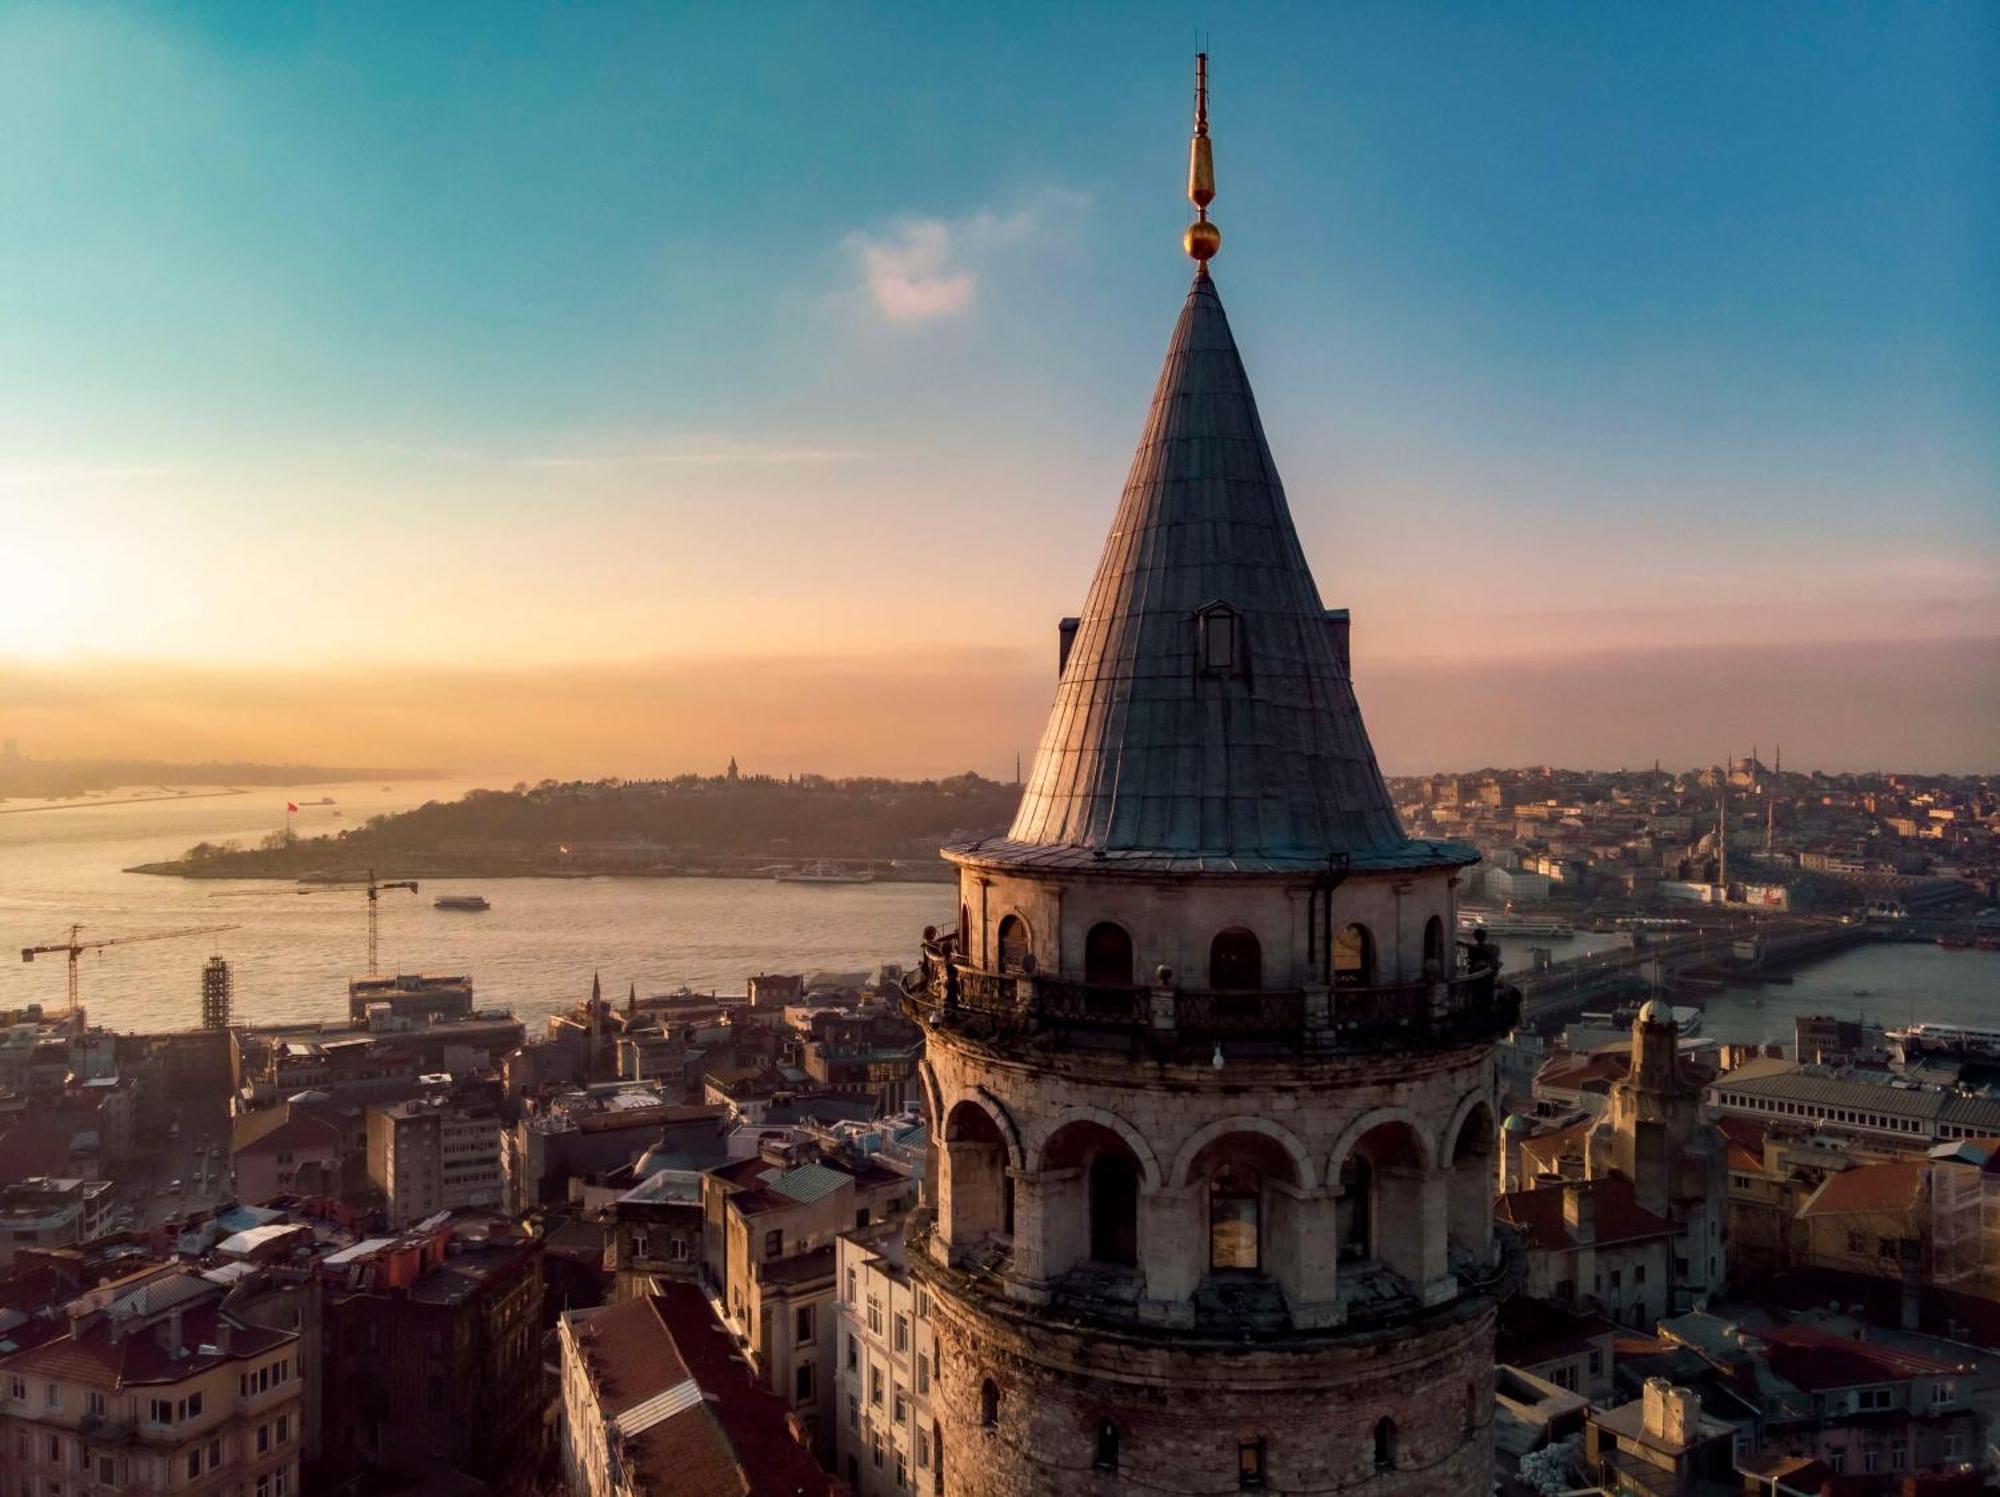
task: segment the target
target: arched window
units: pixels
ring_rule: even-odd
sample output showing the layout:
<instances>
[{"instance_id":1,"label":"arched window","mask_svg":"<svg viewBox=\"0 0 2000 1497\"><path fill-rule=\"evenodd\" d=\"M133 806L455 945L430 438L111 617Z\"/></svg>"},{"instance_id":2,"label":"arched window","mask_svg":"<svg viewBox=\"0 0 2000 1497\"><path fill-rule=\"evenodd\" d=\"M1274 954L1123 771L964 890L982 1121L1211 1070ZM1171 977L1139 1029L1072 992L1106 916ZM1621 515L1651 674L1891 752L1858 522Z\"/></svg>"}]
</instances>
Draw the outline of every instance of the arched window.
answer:
<instances>
[{"instance_id":1,"label":"arched window","mask_svg":"<svg viewBox=\"0 0 2000 1497\"><path fill-rule=\"evenodd\" d=\"M1027 923L1018 916L1010 914L1001 920L998 930L999 960L1001 972L1016 973L1025 971L1025 961L1031 949L1031 937Z\"/></svg>"},{"instance_id":2,"label":"arched window","mask_svg":"<svg viewBox=\"0 0 2000 1497\"><path fill-rule=\"evenodd\" d=\"M945 1457L941 1423L934 1421L932 1436L933 1474L933 1492L941 1497L945 1490ZM850 1484L859 1492L859 1482Z\"/></svg>"},{"instance_id":3,"label":"arched window","mask_svg":"<svg viewBox=\"0 0 2000 1497\"><path fill-rule=\"evenodd\" d=\"M1133 983L1133 952L1130 934L1121 926L1112 922L1101 922L1092 926L1086 934L1084 956L1086 984L1128 987Z\"/></svg>"},{"instance_id":4,"label":"arched window","mask_svg":"<svg viewBox=\"0 0 2000 1497\"><path fill-rule=\"evenodd\" d=\"M1366 927L1358 923L1349 923L1338 932L1334 945L1334 986L1339 987L1372 987L1376 985L1374 940Z\"/></svg>"},{"instance_id":5,"label":"arched window","mask_svg":"<svg viewBox=\"0 0 2000 1497\"><path fill-rule=\"evenodd\" d=\"M1261 1177L1252 1166L1232 1161L1221 1166L1209 1177L1210 1263L1211 1270L1258 1270L1261 1266Z\"/></svg>"},{"instance_id":6,"label":"arched window","mask_svg":"<svg viewBox=\"0 0 2000 1497\"><path fill-rule=\"evenodd\" d=\"M1427 922L1424 930L1423 967L1424 976L1430 981L1446 976L1446 948L1442 918L1433 915Z\"/></svg>"},{"instance_id":7,"label":"arched window","mask_svg":"<svg viewBox=\"0 0 2000 1497\"><path fill-rule=\"evenodd\" d=\"M1377 1471L1386 1471L1394 1468L1396 1435L1394 1421L1385 1415L1374 1426L1374 1463Z\"/></svg>"},{"instance_id":8,"label":"arched window","mask_svg":"<svg viewBox=\"0 0 2000 1497\"><path fill-rule=\"evenodd\" d=\"M963 958L969 950L970 916L969 906L961 902L959 913L957 932L957 944L959 955Z\"/></svg>"},{"instance_id":9,"label":"arched window","mask_svg":"<svg viewBox=\"0 0 2000 1497\"><path fill-rule=\"evenodd\" d=\"M1119 1429L1109 1417L1100 1419L1097 1431L1094 1467L1098 1472L1115 1473L1118 1469L1119 1443Z\"/></svg>"},{"instance_id":10,"label":"arched window","mask_svg":"<svg viewBox=\"0 0 2000 1497\"><path fill-rule=\"evenodd\" d=\"M1341 1166L1337 1207L1338 1255L1341 1261L1358 1261L1372 1256L1374 1187L1372 1167L1367 1159L1358 1154L1350 1154Z\"/></svg>"},{"instance_id":11,"label":"arched window","mask_svg":"<svg viewBox=\"0 0 2000 1497\"><path fill-rule=\"evenodd\" d=\"M999 1391L996 1384L990 1377L982 1382L980 1392L980 1421L983 1428L991 1429L997 1427L999 1408Z\"/></svg>"},{"instance_id":12,"label":"arched window","mask_svg":"<svg viewBox=\"0 0 2000 1497\"><path fill-rule=\"evenodd\" d=\"M1220 932L1212 942L1209 961L1209 987L1218 991L1256 990L1262 987L1260 945L1254 932L1238 927Z\"/></svg>"},{"instance_id":13,"label":"arched window","mask_svg":"<svg viewBox=\"0 0 2000 1497\"><path fill-rule=\"evenodd\" d=\"M1129 1156L1121 1152L1102 1152L1092 1159L1089 1171L1090 1258L1098 1262L1129 1266L1137 1264L1137 1234L1138 1172Z\"/></svg>"}]
</instances>

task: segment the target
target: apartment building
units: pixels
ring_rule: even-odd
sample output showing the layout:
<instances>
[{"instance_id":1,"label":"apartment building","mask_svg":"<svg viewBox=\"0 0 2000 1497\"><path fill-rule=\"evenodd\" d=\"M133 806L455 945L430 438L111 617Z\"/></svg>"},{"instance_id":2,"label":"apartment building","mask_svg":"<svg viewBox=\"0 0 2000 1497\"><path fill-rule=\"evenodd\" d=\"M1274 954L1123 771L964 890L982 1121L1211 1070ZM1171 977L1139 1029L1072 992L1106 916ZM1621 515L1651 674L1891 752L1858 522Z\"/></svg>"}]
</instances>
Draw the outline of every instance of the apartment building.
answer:
<instances>
[{"instance_id":1,"label":"apartment building","mask_svg":"<svg viewBox=\"0 0 2000 1497\"><path fill-rule=\"evenodd\" d=\"M300 1497L302 1374L294 1332L240 1323L222 1312L223 1289L190 1269L166 1264L105 1284L70 1301L62 1319L16 1328L9 1341L42 1338L0 1359L0 1491L51 1497L107 1491L233 1493L246 1497Z\"/></svg>"},{"instance_id":2,"label":"apartment building","mask_svg":"<svg viewBox=\"0 0 2000 1497\"><path fill-rule=\"evenodd\" d=\"M372 1107L368 1110L368 1178L382 1194L391 1224L401 1228L441 1212L500 1204L505 1195L501 1163L501 1123L497 1110L488 1106L455 1104L441 1096Z\"/></svg>"},{"instance_id":3,"label":"apartment building","mask_svg":"<svg viewBox=\"0 0 2000 1497\"><path fill-rule=\"evenodd\" d=\"M100 1236L108 1225L115 1202L113 1185L108 1181L38 1176L0 1187L0 1268L12 1262L17 1247L67 1247Z\"/></svg>"},{"instance_id":4,"label":"apartment building","mask_svg":"<svg viewBox=\"0 0 2000 1497\"><path fill-rule=\"evenodd\" d=\"M838 1347L836 1467L858 1497L898 1497L941 1490L937 1430L929 1405L936 1353L925 1290L911 1283L902 1223L890 1222L842 1234L837 1243Z\"/></svg>"}]
</instances>

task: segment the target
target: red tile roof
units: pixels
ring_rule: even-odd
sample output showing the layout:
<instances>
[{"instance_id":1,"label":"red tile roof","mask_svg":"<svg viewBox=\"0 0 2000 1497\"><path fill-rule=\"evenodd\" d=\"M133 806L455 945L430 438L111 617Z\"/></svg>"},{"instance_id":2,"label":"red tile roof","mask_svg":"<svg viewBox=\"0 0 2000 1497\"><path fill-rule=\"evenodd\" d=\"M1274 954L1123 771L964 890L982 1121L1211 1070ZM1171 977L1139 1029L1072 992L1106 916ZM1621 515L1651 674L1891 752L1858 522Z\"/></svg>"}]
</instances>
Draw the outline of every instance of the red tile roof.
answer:
<instances>
[{"instance_id":1,"label":"red tile roof","mask_svg":"<svg viewBox=\"0 0 2000 1497\"><path fill-rule=\"evenodd\" d=\"M1532 1135L1521 1140L1521 1148L1543 1172L1554 1172L1559 1160L1566 1155L1582 1156L1586 1137L1594 1123L1593 1119L1584 1119L1568 1127L1548 1133Z\"/></svg>"},{"instance_id":2,"label":"red tile roof","mask_svg":"<svg viewBox=\"0 0 2000 1497\"><path fill-rule=\"evenodd\" d=\"M1918 1207L1929 1177L1929 1161L1900 1161L1858 1166L1830 1176L1800 1210L1801 1217L1869 1213L1906 1214Z\"/></svg>"},{"instance_id":3,"label":"red tile roof","mask_svg":"<svg viewBox=\"0 0 2000 1497\"><path fill-rule=\"evenodd\" d=\"M1672 1223L1636 1203L1631 1181L1613 1174L1587 1183L1595 1199L1595 1243L1601 1247L1672 1235ZM1520 1229L1530 1250L1569 1250L1578 1245L1563 1223L1564 1188L1552 1185L1502 1194L1495 1202L1495 1219Z\"/></svg>"},{"instance_id":4,"label":"red tile roof","mask_svg":"<svg viewBox=\"0 0 2000 1497\"><path fill-rule=\"evenodd\" d=\"M0 1361L11 1372L28 1371L47 1377L73 1380L102 1388L173 1384L201 1374L225 1362L261 1356L296 1338L290 1333L259 1327L231 1326L229 1351L214 1350L221 1319L216 1301L188 1306L181 1314L181 1340L191 1354L177 1358L168 1353L153 1326L131 1330L114 1340L111 1325L100 1319L78 1334L73 1331Z\"/></svg>"},{"instance_id":5,"label":"red tile roof","mask_svg":"<svg viewBox=\"0 0 2000 1497\"><path fill-rule=\"evenodd\" d=\"M1960 1370L1953 1364L1875 1343L1856 1341L1793 1322L1755 1333L1766 1345L1765 1359L1774 1371L1804 1391L1819 1391L1922 1377L1950 1376Z\"/></svg>"}]
</instances>

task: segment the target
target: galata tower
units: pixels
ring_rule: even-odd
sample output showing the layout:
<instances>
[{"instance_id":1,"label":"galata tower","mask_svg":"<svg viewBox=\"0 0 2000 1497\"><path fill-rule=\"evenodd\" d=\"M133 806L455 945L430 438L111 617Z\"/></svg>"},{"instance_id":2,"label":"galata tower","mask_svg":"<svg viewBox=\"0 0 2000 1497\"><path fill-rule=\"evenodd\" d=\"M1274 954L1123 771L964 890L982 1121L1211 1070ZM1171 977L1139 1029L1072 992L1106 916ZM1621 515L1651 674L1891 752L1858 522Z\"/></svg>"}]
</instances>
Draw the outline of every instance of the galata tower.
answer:
<instances>
[{"instance_id":1,"label":"galata tower","mask_svg":"<svg viewBox=\"0 0 2000 1497\"><path fill-rule=\"evenodd\" d=\"M1267 1492L1481 1497L1490 1489L1494 1306L1519 1268L1492 1233L1496 1138L1492 1047L1519 1007L1489 948L1456 943L1459 872L1477 859L1469 847L1406 838L1384 786L1350 683L1347 612L1325 609L1304 555L1209 264L1219 249L1203 60L1199 66L1186 250L1198 262L1082 615L1059 626L1059 684L1020 807L1008 835L946 848L959 873L957 929L929 932L908 1005L930 1032L923 1072L933 1136L929 1201L913 1222L912 1261L936 1334L934 1489L951 1497L1047 1497L1051 1494Z\"/></svg>"}]
</instances>

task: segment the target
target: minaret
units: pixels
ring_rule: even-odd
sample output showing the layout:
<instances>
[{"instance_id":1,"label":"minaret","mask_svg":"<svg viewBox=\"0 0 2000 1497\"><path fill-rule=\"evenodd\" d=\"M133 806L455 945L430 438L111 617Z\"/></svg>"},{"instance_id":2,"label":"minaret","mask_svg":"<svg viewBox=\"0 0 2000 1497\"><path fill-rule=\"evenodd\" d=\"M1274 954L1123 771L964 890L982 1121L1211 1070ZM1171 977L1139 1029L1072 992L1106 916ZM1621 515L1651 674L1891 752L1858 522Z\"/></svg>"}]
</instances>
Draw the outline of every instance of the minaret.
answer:
<instances>
[{"instance_id":1,"label":"minaret","mask_svg":"<svg viewBox=\"0 0 2000 1497\"><path fill-rule=\"evenodd\" d=\"M1717 845L1718 865L1717 882L1721 892L1721 899L1725 904L1728 898L1727 859L1727 829L1726 808L1728 784L1726 778L1718 796L1717 831Z\"/></svg>"},{"instance_id":2,"label":"minaret","mask_svg":"<svg viewBox=\"0 0 2000 1497\"><path fill-rule=\"evenodd\" d=\"M1204 55L1198 59L1185 250L1196 263L1127 479L1074 629L1015 819L1005 835L948 846L961 904L950 931L928 930L907 1006L928 1032L921 1070L937 1185L912 1219L909 1267L925 1288L937 1349L930 1482L948 1497L1094 1497L1111 1490L1192 1495L1254 1488L1339 1494L1484 1493L1492 1483L1493 1312L1521 1271L1491 1231L1497 1143L1492 1045L1518 1014L1518 996L1487 959L1460 967L1454 942L1459 878L1474 849L1406 836L1382 780L1341 654L1346 612L1323 606L1209 265L1219 248Z\"/></svg>"}]
</instances>

